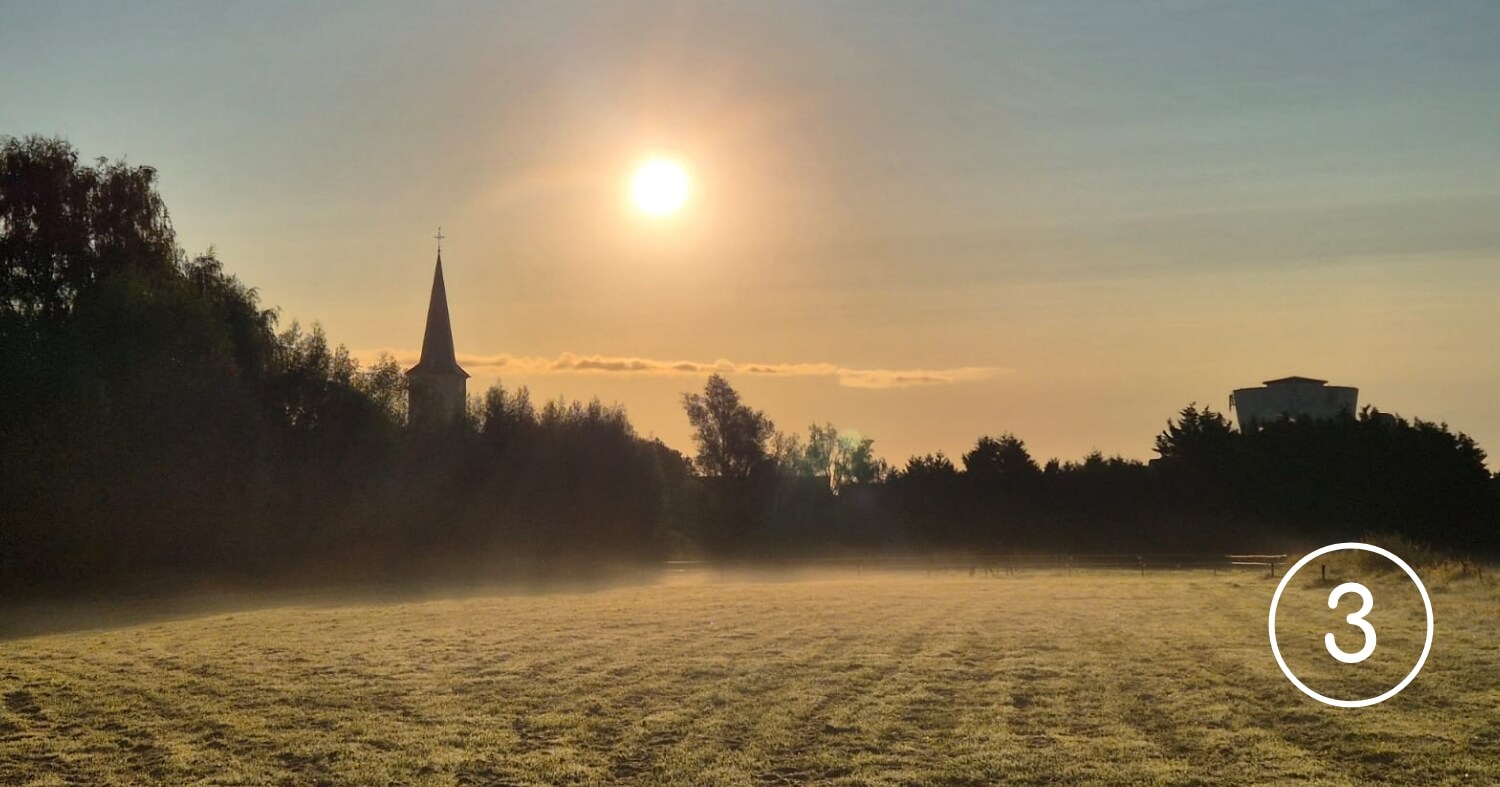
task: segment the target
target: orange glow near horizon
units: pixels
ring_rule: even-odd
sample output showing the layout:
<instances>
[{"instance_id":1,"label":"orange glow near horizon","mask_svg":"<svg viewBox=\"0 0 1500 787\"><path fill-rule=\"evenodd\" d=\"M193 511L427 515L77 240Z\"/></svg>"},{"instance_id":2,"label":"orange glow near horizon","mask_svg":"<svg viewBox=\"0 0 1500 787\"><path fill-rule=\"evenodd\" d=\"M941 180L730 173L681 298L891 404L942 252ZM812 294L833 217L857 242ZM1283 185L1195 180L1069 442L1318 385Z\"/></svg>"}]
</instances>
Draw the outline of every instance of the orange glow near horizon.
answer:
<instances>
[{"instance_id":1,"label":"orange glow near horizon","mask_svg":"<svg viewBox=\"0 0 1500 787\"><path fill-rule=\"evenodd\" d=\"M1494 82L1477 77L1500 53L1475 31L1493 27L1480 11L1396 5L1357 18L1277 7L1253 24L1235 3L1189 15L1101 6L1082 16L1065 4L982 4L850 14L837 4L537 4L500 14L485 4L444 4L418 20L391 3L340 15L318 5L271 15L247 3L204 14L110 12L111 24L80 27L70 15L37 3L0 50L4 130L66 132L83 159L120 156L156 167L179 242L190 253L217 248L226 267L289 322L314 323L369 362L382 347L406 361L420 351L432 277L434 226L444 226L443 258L456 347L476 395L498 380L535 396L623 403L637 429L685 452L694 448L680 398L722 367L746 401L789 432L825 422L875 438L875 452L894 464L937 450L958 458L983 434L1017 433L1037 457L1076 460L1094 450L1146 460L1166 420L1191 401L1225 410L1230 390L1297 373L1360 388L1359 403L1453 425L1500 454L1500 362L1491 348L1500 283ZM191 70L158 55L182 38L230 43ZM1275 58L1257 54L1266 30L1327 28L1277 45ZM266 72L263 31L274 31L276 68ZM161 45L120 48L124 36Z\"/></svg>"}]
</instances>

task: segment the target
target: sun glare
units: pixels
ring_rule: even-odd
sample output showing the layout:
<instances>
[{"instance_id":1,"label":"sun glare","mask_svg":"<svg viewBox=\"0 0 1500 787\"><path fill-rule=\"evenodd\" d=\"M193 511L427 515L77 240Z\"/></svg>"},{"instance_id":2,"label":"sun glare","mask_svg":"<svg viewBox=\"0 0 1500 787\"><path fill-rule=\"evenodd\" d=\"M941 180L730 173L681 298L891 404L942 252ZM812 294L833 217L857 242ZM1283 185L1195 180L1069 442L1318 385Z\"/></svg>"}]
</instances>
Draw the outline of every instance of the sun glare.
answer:
<instances>
[{"instance_id":1,"label":"sun glare","mask_svg":"<svg viewBox=\"0 0 1500 787\"><path fill-rule=\"evenodd\" d=\"M689 178L680 163L666 159L652 159L642 165L632 178L631 193L636 206L646 213L655 216L665 216L678 212L686 202L690 189Z\"/></svg>"}]
</instances>

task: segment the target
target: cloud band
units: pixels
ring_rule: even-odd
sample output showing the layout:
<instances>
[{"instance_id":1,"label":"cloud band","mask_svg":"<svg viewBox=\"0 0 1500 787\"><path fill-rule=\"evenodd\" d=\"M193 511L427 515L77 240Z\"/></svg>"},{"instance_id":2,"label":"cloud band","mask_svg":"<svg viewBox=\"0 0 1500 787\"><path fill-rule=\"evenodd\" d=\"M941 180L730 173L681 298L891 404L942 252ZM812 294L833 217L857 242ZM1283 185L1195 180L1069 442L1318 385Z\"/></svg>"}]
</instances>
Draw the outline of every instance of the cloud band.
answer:
<instances>
[{"instance_id":1,"label":"cloud band","mask_svg":"<svg viewBox=\"0 0 1500 787\"><path fill-rule=\"evenodd\" d=\"M459 355L459 363L476 376L563 374L613 374L647 376L704 376L712 373L774 377L833 377L845 388L883 389L947 385L991 379L1005 370L999 368L974 366L943 369L859 369L828 363L740 363L722 359L712 362L659 360L642 358L576 354L567 351L554 358L502 354L494 355ZM419 353L409 350L385 350L404 367L414 365ZM381 350L357 354L366 362L374 358Z\"/></svg>"}]
</instances>

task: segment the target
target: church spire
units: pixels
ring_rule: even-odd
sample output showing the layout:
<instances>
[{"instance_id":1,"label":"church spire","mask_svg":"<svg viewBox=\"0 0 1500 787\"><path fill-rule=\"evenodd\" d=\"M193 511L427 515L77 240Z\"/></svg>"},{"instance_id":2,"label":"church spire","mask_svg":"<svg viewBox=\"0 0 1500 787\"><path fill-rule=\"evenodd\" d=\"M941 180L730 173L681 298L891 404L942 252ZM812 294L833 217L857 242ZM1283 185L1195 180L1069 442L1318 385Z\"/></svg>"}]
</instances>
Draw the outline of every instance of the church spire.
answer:
<instances>
[{"instance_id":1,"label":"church spire","mask_svg":"<svg viewBox=\"0 0 1500 787\"><path fill-rule=\"evenodd\" d=\"M466 378L470 375L457 364L445 288L440 249L437 258L420 360L407 374L451 375Z\"/></svg>"},{"instance_id":2,"label":"church spire","mask_svg":"<svg viewBox=\"0 0 1500 787\"><path fill-rule=\"evenodd\" d=\"M406 372L408 383L408 422L417 429L436 429L459 422L464 418L466 403L466 381L469 375L457 364L439 245L421 353L418 363ZM440 229L437 237L440 245L442 237Z\"/></svg>"}]
</instances>

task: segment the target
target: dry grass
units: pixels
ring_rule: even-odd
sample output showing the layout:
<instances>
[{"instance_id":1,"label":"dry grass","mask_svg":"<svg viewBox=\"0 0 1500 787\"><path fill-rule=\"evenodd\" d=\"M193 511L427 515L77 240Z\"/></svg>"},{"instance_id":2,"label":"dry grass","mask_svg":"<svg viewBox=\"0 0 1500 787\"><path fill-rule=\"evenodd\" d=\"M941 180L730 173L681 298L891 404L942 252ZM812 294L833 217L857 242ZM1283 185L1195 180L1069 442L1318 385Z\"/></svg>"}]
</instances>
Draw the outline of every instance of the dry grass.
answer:
<instances>
[{"instance_id":1,"label":"dry grass","mask_svg":"<svg viewBox=\"0 0 1500 787\"><path fill-rule=\"evenodd\" d=\"M594 592L394 603L291 606L0 642L0 784L638 784L642 785L1329 784L1500 784L1500 662L1495 627L1500 593L1476 582L1435 595L1438 640L1422 677L1393 701L1362 711L1324 707L1301 695L1280 674L1266 645L1265 614L1274 583L1249 574L1035 574L999 579L917 574L792 580L679 581ZM1288 660L1302 661L1323 690L1348 692L1415 655L1411 615L1388 578L1373 578L1385 661L1359 678L1332 672L1318 632L1341 624L1326 608L1327 588L1298 577L1283 604L1325 617L1287 626Z\"/></svg>"}]
</instances>

